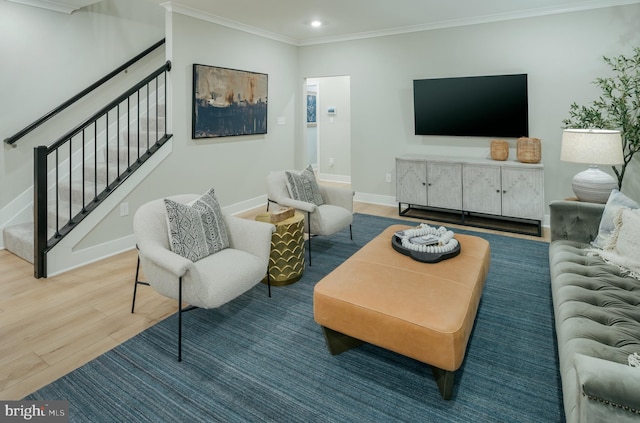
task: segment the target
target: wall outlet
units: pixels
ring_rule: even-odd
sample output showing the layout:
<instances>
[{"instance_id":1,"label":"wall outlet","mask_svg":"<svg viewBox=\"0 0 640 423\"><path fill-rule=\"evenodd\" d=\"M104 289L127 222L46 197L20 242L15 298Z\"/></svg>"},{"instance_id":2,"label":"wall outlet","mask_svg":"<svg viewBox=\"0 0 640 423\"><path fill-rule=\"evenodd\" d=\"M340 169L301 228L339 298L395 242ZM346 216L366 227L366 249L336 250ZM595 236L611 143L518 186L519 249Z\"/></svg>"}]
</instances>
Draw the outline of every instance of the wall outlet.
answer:
<instances>
[{"instance_id":1,"label":"wall outlet","mask_svg":"<svg viewBox=\"0 0 640 423\"><path fill-rule=\"evenodd\" d=\"M334 158L330 158L329 161L329 166L332 167L334 166Z\"/></svg>"},{"instance_id":2,"label":"wall outlet","mask_svg":"<svg viewBox=\"0 0 640 423\"><path fill-rule=\"evenodd\" d=\"M126 216L129 214L129 210L128 203L121 203L120 206L120 215L121 217Z\"/></svg>"},{"instance_id":3,"label":"wall outlet","mask_svg":"<svg viewBox=\"0 0 640 423\"><path fill-rule=\"evenodd\" d=\"M385 177L386 182L389 183L391 182L391 174L389 173L387 173Z\"/></svg>"}]
</instances>

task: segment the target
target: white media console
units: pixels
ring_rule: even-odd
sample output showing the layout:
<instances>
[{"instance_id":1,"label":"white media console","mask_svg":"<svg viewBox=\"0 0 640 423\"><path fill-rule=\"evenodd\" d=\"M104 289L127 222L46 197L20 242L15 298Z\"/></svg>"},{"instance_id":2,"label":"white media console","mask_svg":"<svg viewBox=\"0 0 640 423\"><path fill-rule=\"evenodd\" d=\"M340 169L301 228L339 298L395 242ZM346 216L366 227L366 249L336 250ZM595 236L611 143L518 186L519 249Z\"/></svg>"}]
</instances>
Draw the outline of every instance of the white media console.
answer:
<instances>
[{"instance_id":1,"label":"white media console","mask_svg":"<svg viewBox=\"0 0 640 423\"><path fill-rule=\"evenodd\" d=\"M396 200L399 204L399 215L405 215L413 210L429 210L458 215L454 221L448 223L459 223L477 226L493 227L489 222L497 220L507 220L535 226L537 230L537 235L541 237L541 226L544 214L544 168L542 164L527 164L512 160L498 161L487 159L450 157L414 154L396 157Z\"/></svg>"}]
</instances>

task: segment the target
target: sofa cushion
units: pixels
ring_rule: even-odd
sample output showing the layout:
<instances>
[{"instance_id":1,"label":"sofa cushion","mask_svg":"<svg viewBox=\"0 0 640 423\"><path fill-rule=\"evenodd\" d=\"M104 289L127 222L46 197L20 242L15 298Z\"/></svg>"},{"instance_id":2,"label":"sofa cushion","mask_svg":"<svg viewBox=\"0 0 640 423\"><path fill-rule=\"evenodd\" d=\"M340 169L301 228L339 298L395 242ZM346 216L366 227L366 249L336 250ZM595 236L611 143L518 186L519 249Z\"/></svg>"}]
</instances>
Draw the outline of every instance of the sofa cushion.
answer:
<instances>
[{"instance_id":1,"label":"sofa cushion","mask_svg":"<svg viewBox=\"0 0 640 423\"><path fill-rule=\"evenodd\" d=\"M592 245L599 248L605 248L614 229L615 228L614 221L619 210L624 207L634 209L640 209L640 204L628 197L618 190L614 189L611 193L605 207L600 223L598 234Z\"/></svg>"},{"instance_id":2,"label":"sofa cushion","mask_svg":"<svg viewBox=\"0 0 640 423\"><path fill-rule=\"evenodd\" d=\"M628 277L616 266L608 264L600 257L589 254L589 245L562 240L551 243L549 253L553 300L558 341L561 354L561 371L564 364L571 363L574 352L626 364L629 355L640 349L640 284L634 279Z\"/></svg>"},{"instance_id":3,"label":"sofa cushion","mask_svg":"<svg viewBox=\"0 0 640 423\"><path fill-rule=\"evenodd\" d=\"M224 218L213 188L191 204L184 204L168 199L164 200L165 204L171 251L195 262L214 253L229 247L229 239Z\"/></svg>"},{"instance_id":4,"label":"sofa cushion","mask_svg":"<svg viewBox=\"0 0 640 423\"><path fill-rule=\"evenodd\" d=\"M324 204L312 167L309 165L308 167L299 173L286 171L287 183L287 187L291 198L309 203L312 203L318 206Z\"/></svg>"}]
</instances>

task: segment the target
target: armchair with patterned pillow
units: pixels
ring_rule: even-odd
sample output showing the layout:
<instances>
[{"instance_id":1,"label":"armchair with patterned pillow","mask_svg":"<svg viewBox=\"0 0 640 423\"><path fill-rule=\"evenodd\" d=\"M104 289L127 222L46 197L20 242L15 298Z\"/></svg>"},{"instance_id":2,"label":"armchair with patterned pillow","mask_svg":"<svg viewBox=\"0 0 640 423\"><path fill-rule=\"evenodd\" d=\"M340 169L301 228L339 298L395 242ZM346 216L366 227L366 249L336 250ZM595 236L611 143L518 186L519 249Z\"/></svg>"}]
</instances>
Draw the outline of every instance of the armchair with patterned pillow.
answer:
<instances>
[{"instance_id":1,"label":"armchair with patterned pillow","mask_svg":"<svg viewBox=\"0 0 640 423\"><path fill-rule=\"evenodd\" d=\"M311 237L317 235L328 236L340 231L348 226L352 237L353 205L354 190L341 187L318 185L312 168L309 166L302 171L287 170L270 172L267 179L268 206L275 203L283 207L293 207L305 214L306 224L306 231L309 235L308 246L309 265L311 265Z\"/></svg>"},{"instance_id":2,"label":"armchair with patterned pillow","mask_svg":"<svg viewBox=\"0 0 640 423\"><path fill-rule=\"evenodd\" d=\"M275 225L232 216L222 213L212 188L205 195L187 194L155 200L142 205L135 213L133 227L138 250L138 270L142 269L146 282L140 281L137 270L131 311L134 313L137 285L149 285L162 295L178 300L178 361L182 360L182 312L197 308L216 308L232 300L252 288L267 275L272 235ZM183 303L190 305L183 308Z\"/></svg>"}]
</instances>

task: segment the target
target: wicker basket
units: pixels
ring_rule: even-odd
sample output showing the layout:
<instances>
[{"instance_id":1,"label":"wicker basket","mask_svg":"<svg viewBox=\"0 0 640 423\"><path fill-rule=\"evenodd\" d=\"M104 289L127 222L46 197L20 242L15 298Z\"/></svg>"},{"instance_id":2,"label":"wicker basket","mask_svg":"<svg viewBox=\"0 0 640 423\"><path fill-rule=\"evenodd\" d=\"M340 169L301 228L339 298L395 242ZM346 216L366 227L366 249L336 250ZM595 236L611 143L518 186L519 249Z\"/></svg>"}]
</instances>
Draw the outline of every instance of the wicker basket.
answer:
<instances>
[{"instance_id":1,"label":"wicker basket","mask_svg":"<svg viewBox=\"0 0 640 423\"><path fill-rule=\"evenodd\" d=\"M491 159L501 161L507 160L509 153L509 145L507 141L503 140L491 140Z\"/></svg>"},{"instance_id":2,"label":"wicker basket","mask_svg":"<svg viewBox=\"0 0 640 423\"><path fill-rule=\"evenodd\" d=\"M270 223L278 223L285 220L290 218L290 217L294 216L296 210L292 207L287 207L275 212L269 213L270 221Z\"/></svg>"},{"instance_id":3,"label":"wicker basket","mask_svg":"<svg viewBox=\"0 0 640 423\"><path fill-rule=\"evenodd\" d=\"M525 163L539 163L541 159L541 143L540 139L536 138L521 137L517 141L517 157L518 161Z\"/></svg>"}]
</instances>

